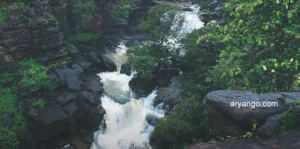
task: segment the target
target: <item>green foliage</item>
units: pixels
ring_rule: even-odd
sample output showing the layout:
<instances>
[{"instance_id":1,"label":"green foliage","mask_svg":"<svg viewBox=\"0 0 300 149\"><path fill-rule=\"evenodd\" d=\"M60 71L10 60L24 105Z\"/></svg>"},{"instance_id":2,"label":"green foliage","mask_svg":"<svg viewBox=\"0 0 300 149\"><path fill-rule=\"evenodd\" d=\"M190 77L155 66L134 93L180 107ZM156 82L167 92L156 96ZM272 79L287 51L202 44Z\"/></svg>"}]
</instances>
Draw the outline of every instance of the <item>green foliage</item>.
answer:
<instances>
[{"instance_id":1,"label":"green foliage","mask_svg":"<svg viewBox=\"0 0 300 149\"><path fill-rule=\"evenodd\" d=\"M44 108L45 102L46 102L45 99L35 99L34 101L33 99L32 105L37 107L40 108Z\"/></svg>"},{"instance_id":2,"label":"green foliage","mask_svg":"<svg viewBox=\"0 0 300 149\"><path fill-rule=\"evenodd\" d=\"M9 129L4 127L0 127L0 148L6 149L4 148L11 149L17 149L19 142L18 143L18 138L17 134L12 131Z\"/></svg>"},{"instance_id":3,"label":"green foliage","mask_svg":"<svg viewBox=\"0 0 300 149\"><path fill-rule=\"evenodd\" d=\"M300 58L299 48L300 44L298 41L300 39L299 28L299 20L294 18L300 14L298 7L300 2L290 0L280 1L268 0L264 1L260 0L248 0L244 1L232 0L225 4L224 9L225 12L224 17L228 24L224 26L219 26L215 21L211 21L207 26L214 28L215 32L206 33L199 36L198 43L201 44L208 41L213 42L219 42L224 43L225 47L220 53L218 63L210 73L211 78L209 80L216 85L221 84L220 81L226 84L222 84L228 88L236 88L236 86L244 86L248 89L257 92L290 91L295 86L299 86L300 80L299 60ZM213 74L220 71L220 68L223 72L219 80Z\"/></svg>"},{"instance_id":4,"label":"green foliage","mask_svg":"<svg viewBox=\"0 0 300 149\"><path fill-rule=\"evenodd\" d=\"M16 149L18 145L18 138L17 133L18 133L23 130L26 126L26 124L23 116L18 110L15 106L16 97L15 90L10 88L1 88L0 91L0 96L1 94L0 101L0 119L2 119L8 115L8 114L13 115L14 124L12 128L8 128L4 127L2 123L0 123L0 148L5 148Z\"/></svg>"},{"instance_id":5,"label":"green foliage","mask_svg":"<svg viewBox=\"0 0 300 149\"><path fill-rule=\"evenodd\" d=\"M35 91L41 88L42 87L46 87L50 90L51 90L57 87L58 83L58 80L50 80L47 75L47 70L48 72L49 68L42 65L43 64L38 63L33 59L28 59L30 60L25 60L20 62L21 66L25 69L20 69L19 73L23 76L22 80L18 83L26 83L29 85L29 89L32 91ZM52 67L54 67L53 65Z\"/></svg>"},{"instance_id":6,"label":"green foliage","mask_svg":"<svg viewBox=\"0 0 300 149\"><path fill-rule=\"evenodd\" d=\"M156 65L155 56L154 58L151 54L150 56L150 47L148 46L139 47L135 46L136 47L132 47L127 50L128 62L132 65L133 69L134 69L139 73L140 77L147 79L150 79L152 76L153 71Z\"/></svg>"},{"instance_id":7,"label":"green foliage","mask_svg":"<svg viewBox=\"0 0 300 149\"><path fill-rule=\"evenodd\" d=\"M133 1L131 0L120 0L118 6L113 10L112 11L112 15L114 18L115 19L120 22L124 22L126 21L126 17L129 15L129 11L133 3Z\"/></svg>"},{"instance_id":8,"label":"green foliage","mask_svg":"<svg viewBox=\"0 0 300 149\"><path fill-rule=\"evenodd\" d=\"M215 131L215 126L212 120L208 117L207 112L204 108L202 104L198 101L192 98L191 98L184 101L176 106L176 114L168 117L159 124L154 131L151 137L151 141L155 144L158 149L181 149L188 144L191 144L195 142L195 140L202 141L207 141L215 137L217 133Z\"/></svg>"},{"instance_id":9,"label":"green foliage","mask_svg":"<svg viewBox=\"0 0 300 149\"><path fill-rule=\"evenodd\" d=\"M195 44L199 35L208 33L212 31L210 27L204 27L204 28L197 30L194 31L186 36L186 37L183 41L183 48L186 49L186 53L184 57L183 58L183 62L185 66L194 68L194 71L193 71L186 73L186 78L184 84L184 88L186 91L188 95L198 95L203 96L214 87L210 83L205 81L206 77L206 73L216 64L216 58L218 54L218 51L213 47L211 43L206 42L202 44ZM212 48L207 48L210 47Z\"/></svg>"},{"instance_id":10,"label":"green foliage","mask_svg":"<svg viewBox=\"0 0 300 149\"><path fill-rule=\"evenodd\" d=\"M283 131L292 130L290 129L300 128L300 122L299 117L300 119L299 107L298 109L295 107L299 106L298 107L300 106L300 100L297 100L293 101L288 110L281 114L280 119L282 123L281 124L281 130Z\"/></svg>"},{"instance_id":11,"label":"green foliage","mask_svg":"<svg viewBox=\"0 0 300 149\"><path fill-rule=\"evenodd\" d=\"M151 43L142 47L135 47L131 48L126 52L129 58L129 62L138 73L144 78L150 79L154 70L155 66L164 66L168 61L172 57L176 56L175 52L170 50L170 48L166 44L169 38L179 37L180 22L184 21L179 17L175 17L181 9L179 7L159 4L153 7L149 10L147 20L141 23L142 30L149 34L152 38ZM179 23L177 27L172 27L175 23Z\"/></svg>"},{"instance_id":12,"label":"green foliage","mask_svg":"<svg viewBox=\"0 0 300 149\"><path fill-rule=\"evenodd\" d=\"M159 4L153 7L148 11L147 20L142 22L140 26L143 31L147 33L152 36L152 41L156 43L161 46L168 41L169 37L175 39L180 36L178 31L179 31L181 27L183 20L181 17L175 17L181 10L181 8L177 6L173 6L161 4ZM177 26L172 28L172 27L176 22Z\"/></svg>"},{"instance_id":13,"label":"green foliage","mask_svg":"<svg viewBox=\"0 0 300 149\"><path fill-rule=\"evenodd\" d=\"M68 39L71 41L73 41L77 39L77 40L84 41L97 40L99 39L99 35L94 33L80 33L74 36L72 36Z\"/></svg>"},{"instance_id":14,"label":"green foliage","mask_svg":"<svg viewBox=\"0 0 300 149\"><path fill-rule=\"evenodd\" d=\"M48 66L44 66L32 59L19 62L22 67L16 74L12 74L7 72L0 76L0 120L8 116L12 117L14 121L14 124L12 128L6 128L0 121L0 148L6 148L13 149L17 148L18 144L18 136L17 134L25 129L26 125L25 119L21 111L22 101L17 101L17 85L21 83L28 83L29 87L31 91L35 91L41 87L46 87L50 89L56 88L58 84L58 80L52 80L48 79L47 74L47 70L48 70L59 65L65 64L65 62L58 63L56 64L52 64ZM43 99L32 100L32 105L39 108L43 108L45 104L45 100ZM22 79L17 79L20 75Z\"/></svg>"},{"instance_id":15,"label":"green foliage","mask_svg":"<svg viewBox=\"0 0 300 149\"><path fill-rule=\"evenodd\" d=\"M15 2L13 3L8 5L4 5L0 6L0 22L2 22L6 20L7 19L7 15L9 15L13 9L27 9L29 8L25 3L21 2Z\"/></svg>"},{"instance_id":16,"label":"green foliage","mask_svg":"<svg viewBox=\"0 0 300 149\"><path fill-rule=\"evenodd\" d=\"M81 26L86 27L87 27L88 23L90 23L92 20L95 12L96 6L95 1L93 0L71 0L69 4L70 4L71 11L74 16L78 17L78 18L80 22Z\"/></svg>"}]
</instances>

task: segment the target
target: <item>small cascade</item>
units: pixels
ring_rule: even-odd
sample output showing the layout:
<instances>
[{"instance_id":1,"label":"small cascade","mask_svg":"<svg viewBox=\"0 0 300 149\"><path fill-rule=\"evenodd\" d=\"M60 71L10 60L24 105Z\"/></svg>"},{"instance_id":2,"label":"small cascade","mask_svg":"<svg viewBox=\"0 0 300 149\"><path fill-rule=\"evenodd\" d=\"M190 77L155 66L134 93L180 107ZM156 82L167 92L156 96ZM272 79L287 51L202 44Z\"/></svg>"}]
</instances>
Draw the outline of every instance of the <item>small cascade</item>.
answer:
<instances>
[{"instance_id":1,"label":"small cascade","mask_svg":"<svg viewBox=\"0 0 300 149\"><path fill-rule=\"evenodd\" d=\"M179 34L180 38L171 38L163 45L168 45L170 50L173 51L174 51L179 48L182 49L180 51L180 55L184 55L185 53L185 51L181 48L181 45L180 40L186 36L188 34L197 29L199 29L204 26L204 23L200 20L198 16L200 7L197 5L191 5L190 8L193 11L187 11L179 13L175 16L178 19L174 19L178 21L177 22L180 20L179 18L183 18L183 22L180 24L176 23L171 27L173 30L179 27L180 27Z\"/></svg>"},{"instance_id":2,"label":"small cascade","mask_svg":"<svg viewBox=\"0 0 300 149\"><path fill-rule=\"evenodd\" d=\"M156 91L154 91L146 97L138 99L134 99L132 95L133 95L129 86L129 81L133 78L134 74L128 76L124 74L120 74L121 65L127 62L126 52L127 48L122 42L116 49L116 53L105 54L106 57L110 59L117 65L117 72L105 72L98 74L101 78L101 81L105 90L105 95L101 98L102 102L102 105L106 112L104 120L100 127L99 131L96 132L94 136L94 141L90 149L151 149L149 142L149 138L154 129L153 125L149 125L146 119L149 116L160 118L164 118L164 111L161 104L156 107L153 106L156 95ZM191 6L192 12L185 12L177 15L185 18L180 34L185 35L203 26L203 23L199 20L198 15L199 7L195 5ZM170 39L175 45L180 46L179 42L174 39Z\"/></svg>"},{"instance_id":3,"label":"small cascade","mask_svg":"<svg viewBox=\"0 0 300 149\"><path fill-rule=\"evenodd\" d=\"M116 53L111 53L103 55L105 56L111 60L116 64L117 69L117 73L120 74L120 72L122 64L126 63L128 59L127 58L126 54L126 50L129 48L127 47L122 43L116 48Z\"/></svg>"}]
</instances>

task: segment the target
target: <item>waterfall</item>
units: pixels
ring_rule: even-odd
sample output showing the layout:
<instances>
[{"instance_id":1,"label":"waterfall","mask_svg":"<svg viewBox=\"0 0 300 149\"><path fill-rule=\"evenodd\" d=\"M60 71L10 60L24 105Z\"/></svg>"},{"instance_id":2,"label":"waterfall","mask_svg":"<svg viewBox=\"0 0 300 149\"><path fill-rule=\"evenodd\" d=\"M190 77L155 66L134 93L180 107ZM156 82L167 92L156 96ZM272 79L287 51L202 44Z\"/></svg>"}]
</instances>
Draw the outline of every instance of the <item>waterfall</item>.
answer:
<instances>
[{"instance_id":1,"label":"waterfall","mask_svg":"<svg viewBox=\"0 0 300 149\"><path fill-rule=\"evenodd\" d=\"M134 75L134 72L132 75L128 76L124 74L120 74L121 65L127 61L126 52L127 48L122 42L117 48L115 53L106 54L105 56L114 61L117 66L117 72L103 72L99 74L105 90L105 95L101 98L102 102L102 105L106 112L104 120L99 129L94 135L94 141L90 149L151 149L149 142L149 138L154 129L154 126L147 124L146 117L150 115L157 118L164 118L164 112L161 104L156 107L152 106L156 96L156 92L155 90L146 97L138 99L133 98L132 93L128 84ZM199 7L194 5L190 8L195 11L178 14L184 17L183 27L180 33L185 35L203 26L203 23L199 20L198 15ZM179 47L180 45L177 41L170 39L170 41L175 42Z\"/></svg>"}]
</instances>

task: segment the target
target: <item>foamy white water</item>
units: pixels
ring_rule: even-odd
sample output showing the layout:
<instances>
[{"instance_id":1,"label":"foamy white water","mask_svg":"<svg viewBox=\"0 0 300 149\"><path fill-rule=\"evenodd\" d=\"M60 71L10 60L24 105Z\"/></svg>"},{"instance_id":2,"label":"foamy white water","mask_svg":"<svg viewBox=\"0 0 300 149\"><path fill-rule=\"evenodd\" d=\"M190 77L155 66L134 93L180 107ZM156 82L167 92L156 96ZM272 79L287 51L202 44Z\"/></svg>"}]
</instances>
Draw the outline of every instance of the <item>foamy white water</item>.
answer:
<instances>
[{"instance_id":1,"label":"foamy white water","mask_svg":"<svg viewBox=\"0 0 300 149\"><path fill-rule=\"evenodd\" d=\"M107 57L114 61L117 66L117 72L105 72L98 74L101 78L105 90L105 94L102 98L102 105L106 112L104 120L99 129L94 135L94 141L90 149L151 149L149 142L149 138L154 129L154 127L148 124L146 120L147 114L159 118L164 117L164 112L161 104L156 107L152 106L156 95L156 91L154 91L146 97L138 99L132 98L132 93L128 84L134 74L133 72L131 76L119 73L121 65L127 61L126 53L127 47L121 43L117 48L115 53L106 54ZM184 18L181 30L179 31L182 37L196 29L202 28L203 24L199 19L198 16L199 7L195 5L191 6L193 11L189 12L185 12L177 15ZM169 39L169 42L175 45L175 49L181 46L177 39ZM169 50L173 50L171 46Z\"/></svg>"},{"instance_id":2,"label":"foamy white water","mask_svg":"<svg viewBox=\"0 0 300 149\"><path fill-rule=\"evenodd\" d=\"M106 128L104 128L104 125L101 125L99 131L95 133L94 142L91 148L94 149L128 149L132 148L137 149L152 149L149 145L149 139L150 135L154 128L154 127L148 124L146 120L147 115L151 115L160 118L164 117L164 111L157 108L153 107L153 103L156 96L156 91L154 91L147 97L142 98L137 100L131 97L132 93L128 84L132 77L133 77L134 73L130 76L124 74L120 74L116 72L105 72L99 74L105 90L105 95L102 99L102 105L106 112L105 119ZM113 57L123 56L122 54L116 53Z\"/></svg>"},{"instance_id":3,"label":"foamy white water","mask_svg":"<svg viewBox=\"0 0 300 149\"><path fill-rule=\"evenodd\" d=\"M204 24L199 18L199 11L200 7L197 5L193 5L189 7L193 10L191 11L187 11L180 13L179 13L174 17L177 17L176 21L181 20L178 18L183 18L183 20L182 24L177 24L175 23L172 27L172 29L175 29L180 28L178 37L174 38L169 38L165 45L169 45L170 50L174 50L180 48L182 44L181 45L180 40L186 36L188 34L194 31L195 30L199 29L204 26ZM180 51L180 55L184 55L185 53L184 49L181 49Z\"/></svg>"}]
</instances>

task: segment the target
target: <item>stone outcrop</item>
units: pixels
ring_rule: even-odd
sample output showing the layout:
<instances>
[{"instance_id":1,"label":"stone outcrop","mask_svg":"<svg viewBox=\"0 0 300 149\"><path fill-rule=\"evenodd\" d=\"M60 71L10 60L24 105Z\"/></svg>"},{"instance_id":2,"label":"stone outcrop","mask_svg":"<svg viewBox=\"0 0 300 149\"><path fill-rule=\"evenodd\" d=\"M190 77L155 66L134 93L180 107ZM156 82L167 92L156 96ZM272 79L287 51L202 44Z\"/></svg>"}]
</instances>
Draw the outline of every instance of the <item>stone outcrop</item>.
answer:
<instances>
[{"instance_id":1,"label":"stone outcrop","mask_svg":"<svg viewBox=\"0 0 300 149\"><path fill-rule=\"evenodd\" d=\"M171 79L171 84L166 87L162 87L157 89L157 95L155 99L154 105L156 106L160 104L162 104L164 109L168 112L170 112L175 106L178 103L182 100L184 96L184 92L182 88L183 79L184 75L180 75Z\"/></svg>"},{"instance_id":2,"label":"stone outcrop","mask_svg":"<svg viewBox=\"0 0 300 149\"><path fill-rule=\"evenodd\" d=\"M265 131L267 126L269 127L272 126L269 131L271 133L276 126L276 122L272 121L275 119L269 117L279 114L283 113L289 106L291 102L297 99L300 99L300 92L283 92L267 94L258 94L252 93L248 91L224 90L220 90L218 91L214 91L207 94L204 100L204 104L206 105L208 109L210 114L214 117L219 125L219 129L224 132L225 131L232 134L233 131L240 130L244 128L251 128L252 123L257 123L259 127L266 122L266 126L262 126ZM269 103L273 103L277 104L269 107L260 107L252 104L258 104L262 105L267 102ZM242 105L239 106L237 103L244 104L244 105L248 104L248 106L246 107ZM230 125L231 129L227 127L225 127Z\"/></svg>"},{"instance_id":3,"label":"stone outcrop","mask_svg":"<svg viewBox=\"0 0 300 149\"><path fill-rule=\"evenodd\" d=\"M300 148L300 132L287 132L279 136L266 140L255 141L239 140L225 141L221 142L221 141L216 142L200 143L189 148L192 149L296 149Z\"/></svg>"}]
</instances>

